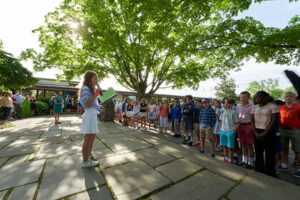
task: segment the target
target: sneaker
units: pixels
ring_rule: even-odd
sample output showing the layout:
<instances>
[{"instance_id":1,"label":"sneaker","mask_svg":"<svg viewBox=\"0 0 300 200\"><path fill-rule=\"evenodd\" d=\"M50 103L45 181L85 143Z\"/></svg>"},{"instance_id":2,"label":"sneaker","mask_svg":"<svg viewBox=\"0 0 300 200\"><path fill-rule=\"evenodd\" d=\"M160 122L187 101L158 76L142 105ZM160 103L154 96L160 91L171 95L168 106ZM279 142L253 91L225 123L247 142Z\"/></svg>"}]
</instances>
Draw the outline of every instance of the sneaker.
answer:
<instances>
[{"instance_id":1,"label":"sneaker","mask_svg":"<svg viewBox=\"0 0 300 200\"><path fill-rule=\"evenodd\" d=\"M233 163L236 164L239 162L238 157L235 156L233 159Z\"/></svg>"},{"instance_id":2,"label":"sneaker","mask_svg":"<svg viewBox=\"0 0 300 200\"><path fill-rule=\"evenodd\" d=\"M215 158L215 153L211 153L210 156L210 157Z\"/></svg>"},{"instance_id":3,"label":"sneaker","mask_svg":"<svg viewBox=\"0 0 300 200\"><path fill-rule=\"evenodd\" d=\"M246 165L243 161L236 163L237 166L246 167L247 163Z\"/></svg>"},{"instance_id":4,"label":"sneaker","mask_svg":"<svg viewBox=\"0 0 300 200\"><path fill-rule=\"evenodd\" d=\"M197 146L201 143L200 142L196 142L192 145Z\"/></svg>"},{"instance_id":5,"label":"sneaker","mask_svg":"<svg viewBox=\"0 0 300 200\"><path fill-rule=\"evenodd\" d=\"M282 165L280 165L275 169L278 171L288 171L288 167L282 167Z\"/></svg>"},{"instance_id":6,"label":"sneaker","mask_svg":"<svg viewBox=\"0 0 300 200\"><path fill-rule=\"evenodd\" d=\"M88 160L89 161L84 161L81 163L81 167L84 168L86 168L93 167L93 163Z\"/></svg>"},{"instance_id":7,"label":"sneaker","mask_svg":"<svg viewBox=\"0 0 300 200\"><path fill-rule=\"evenodd\" d=\"M200 149L199 151L200 153L204 153L204 150Z\"/></svg>"},{"instance_id":8,"label":"sneaker","mask_svg":"<svg viewBox=\"0 0 300 200\"><path fill-rule=\"evenodd\" d=\"M188 141L188 145L191 146L193 145L193 142L192 141Z\"/></svg>"},{"instance_id":9,"label":"sneaker","mask_svg":"<svg viewBox=\"0 0 300 200\"><path fill-rule=\"evenodd\" d=\"M175 136L176 138L180 138L181 136L181 134L176 134Z\"/></svg>"},{"instance_id":10,"label":"sneaker","mask_svg":"<svg viewBox=\"0 0 300 200\"><path fill-rule=\"evenodd\" d=\"M187 144L188 142L188 140L184 140L183 143L183 144Z\"/></svg>"},{"instance_id":11,"label":"sneaker","mask_svg":"<svg viewBox=\"0 0 300 200\"><path fill-rule=\"evenodd\" d=\"M91 160L91 159L87 161L91 162L93 167L100 165L99 164L99 162L97 161Z\"/></svg>"},{"instance_id":12,"label":"sneaker","mask_svg":"<svg viewBox=\"0 0 300 200\"><path fill-rule=\"evenodd\" d=\"M297 172L294 174L293 175L294 177L299 178L300 178L300 171L298 169Z\"/></svg>"},{"instance_id":13,"label":"sneaker","mask_svg":"<svg viewBox=\"0 0 300 200\"><path fill-rule=\"evenodd\" d=\"M255 169L254 168L254 167L248 164L246 164L245 168L251 170Z\"/></svg>"}]
</instances>

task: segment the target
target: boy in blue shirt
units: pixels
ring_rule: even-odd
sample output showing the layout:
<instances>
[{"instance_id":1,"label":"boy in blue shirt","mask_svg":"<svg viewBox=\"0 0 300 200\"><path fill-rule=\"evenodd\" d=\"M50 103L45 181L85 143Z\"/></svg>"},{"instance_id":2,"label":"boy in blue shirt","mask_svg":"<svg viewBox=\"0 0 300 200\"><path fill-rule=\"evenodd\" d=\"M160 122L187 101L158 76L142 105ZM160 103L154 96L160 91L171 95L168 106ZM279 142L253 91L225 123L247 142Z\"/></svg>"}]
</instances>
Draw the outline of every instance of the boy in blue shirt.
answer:
<instances>
[{"instance_id":1,"label":"boy in blue shirt","mask_svg":"<svg viewBox=\"0 0 300 200\"><path fill-rule=\"evenodd\" d=\"M210 156L213 158L215 157L213 143L214 145L213 139L213 135L212 128L214 125L216 121L216 115L214 110L210 105L210 100L207 98L206 98L202 100L203 106L204 107L200 110L199 119L200 128L201 146L200 153L204 153L205 145L205 139L207 138L210 140L211 144L211 152Z\"/></svg>"},{"instance_id":2,"label":"boy in blue shirt","mask_svg":"<svg viewBox=\"0 0 300 200\"><path fill-rule=\"evenodd\" d=\"M180 124L182 115L181 111L181 107L179 103L179 101L177 98L175 101L175 106L173 106L172 111L172 123L174 123L175 130L174 131L174 137L181 137L180 128Z\"/></svg>"}]
</instances>

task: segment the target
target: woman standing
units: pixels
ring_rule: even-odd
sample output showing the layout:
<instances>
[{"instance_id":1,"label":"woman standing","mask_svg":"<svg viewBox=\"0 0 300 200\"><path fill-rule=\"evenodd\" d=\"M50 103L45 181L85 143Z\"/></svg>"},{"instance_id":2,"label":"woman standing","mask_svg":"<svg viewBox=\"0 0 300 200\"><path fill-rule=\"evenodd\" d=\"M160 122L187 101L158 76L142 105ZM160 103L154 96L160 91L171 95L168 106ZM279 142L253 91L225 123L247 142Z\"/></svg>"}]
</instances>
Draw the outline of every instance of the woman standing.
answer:
<instances>
[{"instance_id":1,"label":"woman standing","mask_svg":"<svg viewBox=\"0 0 300 200\"><path fill-rule=\"evenodd\" d=\"M31 109L31 116L34 116L36 111L37 103L37 101L33 95L30 101Z\"/></svg>"},{"instance_id":2,"label":"woman standing","mask_svg":"<svg viewBox=\"0 0 300 200\"><path fill-rule=\"evenodd\" d=\"M146 125L147 109L147 105L145 99L143 98L141 103L140 104L139 111L140 109L139 115L141 122L141 129L145 129Z\"/></svg>"},{"instance_id":3,"label":"woman standing","mask_svg":"<svg viewBox=\"0 0 300 200\"><path fill-rule=\"evenodd\" d=\"M4 123L3 127L6 127L7 125L8 118L10 114L10 112L13 106L13 101L11 97L12 97L12 96L11 92L7 92L0 100L0 105L2 106L3 110L3 119Z\"/></svg>"},{"instance_id":4,"label":"woman standing","mask_svg":"<svg viewBox=\"0 0 300 200\"><path fill-rule=\"evenodd\" d=\"M59 92L57 92L55 97L53 98L54 106L54 110L53 108L55 120L55 124L61 124L61 122L59 122L59 115L62 111L63 98L62 100L61 95L61 93Z\"/></svg>"},{"instance_id":5,"label":"woman standing","mask_svg":"<svg viewBox=\"0 0 300 200\"><path fill-rule=\"evenodd\" d=\"M134 101L133 108L133 117L132 121L133 119L133 124L134 128L138 129L139 119L139 102L137 99ZM136 121L137 125L135 127L135 123Z\"/></svg>"},{"instance_id":6,"label":"woman standing","mask_svg":"<svg viewBox=\"0 0 300 200\"><path fill-rule=\"evenodd\" d=\"M71 97L69 94L66 100L67 106L66 104L66 109L69 114L71 111L73 102Z\"/></svg>"},{"instance_id":7,"label":"woman standing","mask_svg":"<svg viewBox=\"0 0 300 200\"><path fill-rule=\"evenodd\" d=\"M149 102L148 108L148 112L149 128L150 131L150 128L152 122L153 124L156 129L156 105L154 104L154 100L151 99Z\"/></svg>"},{"instance_id":8,"label":"woman standing","mask_svg":"<svg viewBox=\"0 0 300 200\"><path fill-rule=\"evenodd\" d=\"M85 110L82 120L81 131L84 135L84 140L82 148L82 152L83 160L81 167L85 168L86 167L94 167L100 164L96 161L91 160L91 153L95 137L98 132L97 111L99 104L97 96L98 96L101 89L97 88L95 91L95 87L98 81L98 75L94 72L89 71L85 73L84 78L83 85L80 91L80 102Z\"/></svg>"},{"instance_id":9,"label":"woman standing","mask_svg":"<svg viewBox=\"0 0 300 200\"><path fill-rule=\"evenodd\" d=\"M30 101L30 97L28 96L26 96L22 104L22 109L21 113L22 117L27 117L31 116L31 110Z\"/></svg>"},{"instance_id":10,"label":"woman standing","mask_svg":"<svg viewBox=\"0 0 300 200\"><path fill-rule=\"evenodd\" d=\"M132 117L133 113L133 100L129 100L128 103L126 115L128 119L128 124L129 128L132 128L133 130L133 125L132 121L133 115Z\"/></svg>"}]
</instances>

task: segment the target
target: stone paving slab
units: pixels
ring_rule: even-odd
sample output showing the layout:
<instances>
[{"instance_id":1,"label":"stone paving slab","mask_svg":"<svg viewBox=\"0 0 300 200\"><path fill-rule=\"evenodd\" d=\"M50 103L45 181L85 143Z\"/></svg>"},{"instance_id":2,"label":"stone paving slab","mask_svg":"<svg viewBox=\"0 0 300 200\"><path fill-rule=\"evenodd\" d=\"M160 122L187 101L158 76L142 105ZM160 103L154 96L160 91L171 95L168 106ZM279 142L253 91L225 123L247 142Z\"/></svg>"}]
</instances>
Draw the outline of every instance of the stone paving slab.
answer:
<instances>
[{"instance_id":1,"label":"stone paving slab","mask_svg":"<svg viewBox=\"0 0 300 200\"><path fill-rule=\"evenodd\" d=\"M42 144L40 143L44 140L43 139L29 138L21 137L19 138L13 142L6 146L6 148L13 148L17 146L26 145L35 145ZM34 137L36 137L35 135Z\"/></svg>"},{"instance_id":2,"label":"stone paving slab","mask_svg":"<svg viewBox=\"0 0 300 200\"><path fill-rule=\"evenodd\" d=\"M4 192L0 192L0 199L3 199L7 192L8 191L2 191Z\"/></svg>"},{"instance_id":3,"label":"stone paving slab","mask_svg":"<svg viewBox=\"0 0 300 200\"><path fill-rule=\"evenodd\" d=\"M125 154L117 155L104 158L102 158L98 160L101 168L103 169L106 168L122 164L128 162L134 161L138 159L131 153L127 153Z\"/></svg>"},{"instance_id":4,"label":"stone paving slab","mask_svg":"<svg viewBox=\"0 0 300 200\"><path fill-rule=\"evenodd\" d=\"M27 157L28 159L28 155L20 155L22 156L17 156L10 159L5 163L5 167L14 167L16 165L23 164L27 163L25 162L26 160Z\"/></svg>"},{"instance_id":5,"label":"stone paving slab","mask_svg":"<svg viewBox=\"0 0 300 200\"><path fill-rule=\"evenodd\" d=\"M45 199L50 200L59 198L83 191L87 189L95 187L101 185L105 183L104 179L96 168L81 168L81 156L62 156L56 158L48 159L40 187L38 195L38 199Z\"/></svg>"},{"instance_id":6,"label":"stone paving slab","mask_svg":"<svg viewBox=\"0 0 300 200\"><path fill-rule=\"evenodd\" d=\"M160 172L174 182L176 182L202 169L202 167L193 163L192 163L185 159L179 159L161 166L157 167L156 170Z\"/></svg>"},{"instance_id":7,"label":"stone paving slab","mask_svg":"<svg viewBox=\"0 0 300 200\"><path fill-rule=\"evenodd\" d=\"M165 140L163 140L157 137L145 134L146 133L140 133L133 136L135 136L135 137L143 140L154 145L157 145L167 143L167 141Z\"/></svg>"},{"instance_id":8,"label":"stone paving slab","mask_svg":"<svg viewBox=\"0 0 300 200\"><path fill-rule=\"evenodd\" d=\"M16 140L18 137L12 136L7 136L9 135L3 136L5 135L0 135L0 149L2 148L8 144Z\"/></svg>"},{"instance_id":9,"label":"stone paving slab","mask_svg":"<svg viewBox=\"0 0 300 200\"><path fill-rule=\"evenodd\" d=\"M52 137L56 137L61 136L61 130L56 130L54 131L48 131L44 133L41 137L41 138Z\"/></svg>"},{"instance_id":10,"label":"stone paving slab","mask_svg":"<svg viewBox=\"0 0 300 200\"><path fill-rule=\"evenodd\" d=\"M155 148L156 148L160 151L168 154L173 156L177 158L179 158L183 157L188 156L191 154L191 151L188 149L177 144L171 143L168 143L164 144L156 145Z\"/></svg>"},{"instance_id":11,"label":"stone paving slab","mask_svg":"<svg viewBox=\"0 0 300 200\"><path fill-rule=\"evenodd\" d=\"M113 153L110 149L106 148L106 149L93 150L92 153L93 157L96 159L98 159L111 156L115 155L114 152Z\"/></svg>"},{"instance_id":12,"label":"stone paving slab","mask_svg":"<svg viewBox=\"0 0 300 200\"><path fill-rule=\"evenodd\" d=\"M68 198L70 200L113 200L113 197L112 197L110 192L108 188L109 187L103 186L98 189L90 190Z\"/></svg>"},{"instance_id":13,"label":"stone paving slab","mask_svg":"<svg viewBox=\"0 0 300 200\"><path fill-rule=\"evenodd\" d=\"M7 158L0 158L0 166L4 163L6 162Z\"/></svg>"},{"instance_id":14,"label":"stone paving slab","mask_svg":"<svg viewBox=\"0 0 300 200\"><path fill-rule=\"evenodd\" d=\"M205 155L201 154L198 152L191 152L190 155L186 156L185 158L190 161L200 165L211 171L213 171L216 173L233 180L239 180L246 176L246 175L251 171L246 169L230 164L224 162L216 159L211 158L209 155Z\"/></svg>"},{"instance_id":15,"label":"stone paving slab","mask_svg":"<svg viewBox=\"0 0 300 200\"><path fill-rule=\"evenodd\" d=\"M151 148L147 148L145 149L139 150L134 152L140 159L144 161L152 167L154 167L161 164L168 162L175 159L175 158L163 153L158 151L157 149Z\"/></svg>"},{"instance_id":16,"label":"stone paving slab","mask_svg":"<svg viewBox=\"0 0 300 200\"><path fill-rule=\"evenodd\" d=\"M161 175L155 170L140 161L133 161L135 162L130 162L126 164L113 167L105 169L103 171L108 181L114 192L119 200L130 200L138 198L160 188L170 183L168 179Z\"/></svg>"},{"instance_id":17,"label":"stone paving slab","mask_svg":"<svg viewBox=\"0 0 300 200\"><path fill-rule=\"evenodd\" d=\"M10 194L8 198L8 200L32 200L33 198L38 184L36 183L32 184L31 184L18 187L13 189L13 190Z\"/></svg>"},{"instance_id":18,"label":"stone paving slab","mask_svg":"<svg viewBox=\"0 0 300 200\"><path fill-rule=\"evenodd\" d=\"M29 154L33 153L37 150L38 146L36 145L23 145L25 146L20 146L12 148L8 148L0 149L0 158L7 157L15 156L20 155Z\"/></svg>"},{"instance_id":19,"label":"stone paving slab","mask_svg":"<svg viewBox=\"0 0 300 200\"><path fill-rule=\"evenodd\" d=\"M106 143L115 153L119 154L133 151L149 147L153 146L152 145L146 142L139 140L135 139L137 138L125 137L127 138L110 138L102 139L104 143Z\"/></svg>"},{"instance_id":20,"label":"stone paving slab","mask_svg":"<svg viewBox=\"0 0 300 200\"><path fill-rule=\"evenodd\" d=\"M202 199L204 200L217 199L219 198L234 185L234 182L205 170L196 174L196 175L174 185L169 188L158 193L150 197L153 200L172 200L176 199L185 200L197 200Z\"/></svg>"},{"instance_id":21,"label":"stone paving slab","mask_svg":"<svg viewBox=\"0 0 300 200\"><path fill-rule=\"evenodd\" d=\"M275 200L286 200L284 199L293 200L300 200L300 192L299 187L265 175L253 171L235 188L233 190L228 196L230 200L240 200L243 196L248 198L246 199L264 200L268 199Z\"/></svg>"},{"instance_id":22,"label":"stone paving slab","mask_svg":"<svg viewBox=\"0 0 300 200\"><path fill-rule=\"evenodd\" d=\"M35 159L39 159L50 158L59 156L64 155L68 155L72 154L79 153L82 151L82 147L80 144L76 143L68 143L66 144L57 144L45 145L40 149L35 158Z\"/></svg>"},{"instance_id":23,"label":"stone paving slab","mask_svg":"<svg viewBox=\"0 0 300 200\"><path fill-rule=\"evenodd\" d=\"M22 163L17 164L12 167L9 165L4 165L0 170L0 190L2 190L7 189L11 187L18 186L38 181L40 174L44 164L45 160L39 160L41 161L37 161Z\"/></svg>"}]
</instances>

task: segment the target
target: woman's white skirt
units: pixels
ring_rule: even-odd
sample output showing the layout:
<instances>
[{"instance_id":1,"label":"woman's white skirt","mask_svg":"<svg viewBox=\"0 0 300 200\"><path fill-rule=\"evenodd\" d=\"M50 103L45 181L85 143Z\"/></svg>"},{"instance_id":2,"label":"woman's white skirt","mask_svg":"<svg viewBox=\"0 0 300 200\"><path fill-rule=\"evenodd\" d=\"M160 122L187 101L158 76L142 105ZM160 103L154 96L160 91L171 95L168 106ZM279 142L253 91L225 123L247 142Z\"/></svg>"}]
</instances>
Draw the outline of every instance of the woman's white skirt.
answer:
<instances>
[{"instance_id":1,"label":"woman's white skirt","mask_svg":"<svg viewBox=\"0 0 300 200\"><path fill-rule=\"evenodd\" d=\"M86 108L82 118L81 131L81 133L86 134L94 134L98 133L98 128L97 115L97 111L96 109L88 108Z\"/></svg>"}]
</instances>

